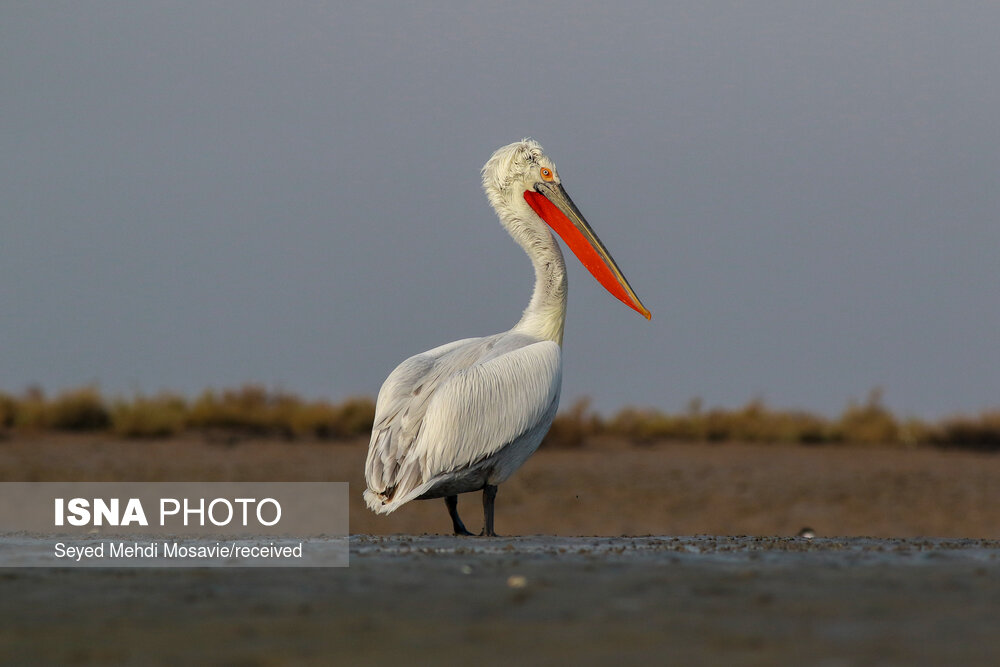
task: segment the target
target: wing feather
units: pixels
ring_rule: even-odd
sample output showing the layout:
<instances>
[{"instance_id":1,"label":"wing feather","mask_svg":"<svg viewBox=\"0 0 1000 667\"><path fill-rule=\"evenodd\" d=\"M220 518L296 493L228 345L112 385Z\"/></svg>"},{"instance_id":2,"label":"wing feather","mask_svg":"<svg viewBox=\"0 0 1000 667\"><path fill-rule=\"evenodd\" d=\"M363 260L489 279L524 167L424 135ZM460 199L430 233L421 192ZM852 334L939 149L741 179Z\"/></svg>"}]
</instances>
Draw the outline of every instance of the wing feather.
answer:
<instances>
[{"instance_id":1,"label":"wing feather","mask_svg":"<svg viewBox=\"0 0 1000 667\"><path fill-rule=\"evenodd\" d=\"M561 376L560 348L556 343L510 333L484 338L462 340L412 357L395 369L380 390L366 468L368 487L365 497L370 508L386 513L418 495L437 478L461 470L494 455L551 416L559 391Z\"/></svg>"}]
</instances>

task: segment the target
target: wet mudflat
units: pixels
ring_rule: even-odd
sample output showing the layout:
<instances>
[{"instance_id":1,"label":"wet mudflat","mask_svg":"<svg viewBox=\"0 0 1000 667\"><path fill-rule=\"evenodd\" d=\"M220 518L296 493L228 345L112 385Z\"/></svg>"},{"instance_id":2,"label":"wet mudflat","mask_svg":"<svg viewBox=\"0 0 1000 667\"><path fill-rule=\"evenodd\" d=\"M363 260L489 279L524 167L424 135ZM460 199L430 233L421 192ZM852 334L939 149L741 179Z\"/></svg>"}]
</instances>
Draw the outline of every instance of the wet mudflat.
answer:
<instances>
[{"instance_id":1,"label":"wet mudflat","mask_svg":"<svg viewBox=\"0 0 1000 667\"><path fill-rule=\"evenodd\" d=\"M195 438L134 443L96 436L38 437L0 442L0 479L7 481L255 481L346 481L350 483L350 567L316 569L0 569L0 663L23 664L456 664L1000 665L1000 455L927 449L894 450L726 444L712 445L591 443L579 450L540 451L499 490L497 532L543 536L484 539L432 535L451 529L443 501L413 502L387 518L369 513L361 499L366 442L342 444L272 441L218 443ZM459 508L470 530L479 531L483 515L477 493L461 496ZM816 539L791 537L806 525L815 529ZM695 535L699 537L618 537L622 535Z\"/></svg>"},{"instance_id":2,"label":"wet mudflat","mask_svg":"<svg viewBox=\"0 0 1000 667\"><path fill-rule=\"evenodd\" d=\"M97 569L8 569L0 573L0 654L13 663L96 664L202 663L240 665L406 663L417 664L496 664L514 659L519 664L809 664L1000 665L1000 634L995 631L1000 602L1000 542L994 540L746 537L535 537L486 539L425 536L352 536L350 567L318 569Z\"/></svg>"}]
</instances>

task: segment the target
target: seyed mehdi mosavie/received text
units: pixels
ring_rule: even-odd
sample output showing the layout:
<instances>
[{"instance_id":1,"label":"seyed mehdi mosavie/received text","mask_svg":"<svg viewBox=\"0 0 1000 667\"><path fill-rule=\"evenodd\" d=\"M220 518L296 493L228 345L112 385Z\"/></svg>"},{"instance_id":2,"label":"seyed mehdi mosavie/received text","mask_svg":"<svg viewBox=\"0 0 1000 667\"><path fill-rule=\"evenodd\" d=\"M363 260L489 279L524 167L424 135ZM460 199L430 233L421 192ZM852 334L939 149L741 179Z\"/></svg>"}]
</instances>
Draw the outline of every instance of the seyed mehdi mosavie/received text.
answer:
<instances>
[{"instance_id":1,"label":"seyed mehdi mosavie/received text","mask_svg":"<svg viewBox=\"0 0 1000 667\"><path fill-rule=\"evenodd\" d=\"M160 541L141 542L104 541L94 544L76 545L59 542L55 544L53 553L56 558L72 560L79 562L84 559L91 560L99 559L168 558L230 559L287 558L302 558L302 543L288 544L275 544L274 542L250 544L216 542L212 544L186 544L176 541L164 540Z\"/></svg>"}]
</instances>

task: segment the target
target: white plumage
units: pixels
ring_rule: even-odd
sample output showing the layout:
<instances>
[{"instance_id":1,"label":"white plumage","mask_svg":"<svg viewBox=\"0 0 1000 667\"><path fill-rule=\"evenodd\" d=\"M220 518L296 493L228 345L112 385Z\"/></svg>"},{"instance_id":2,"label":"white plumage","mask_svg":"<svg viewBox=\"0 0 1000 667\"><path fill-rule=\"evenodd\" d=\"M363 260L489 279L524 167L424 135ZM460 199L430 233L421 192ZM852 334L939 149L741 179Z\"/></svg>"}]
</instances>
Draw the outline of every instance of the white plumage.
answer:
<instances>
[{"instance_id":1,"label":"white plumage","mask_svg":"<svg viewBox=\"0 0 1000 667\"><path fill-rule=\"evenodd\" d=\"M556 230L597 278L621 300L648 318L647 311L561 186L555 167L536 142L526 139L498 150L482 169L483 186L503 225L530 257L537 277L532 298L520 321L507 333L456 341L408 358L389 375L379 393L365 471L368 488L363 495L370 510L388 514L412 499L445 497L456 533L467 534L456 510L457 494L484 489L485 535L493 535L493 499L498 485L510 477L539 446L557 411L561 382L561 346L565 316L567 287L564 260L549 226Z\"/></svg>"}]
</instances>

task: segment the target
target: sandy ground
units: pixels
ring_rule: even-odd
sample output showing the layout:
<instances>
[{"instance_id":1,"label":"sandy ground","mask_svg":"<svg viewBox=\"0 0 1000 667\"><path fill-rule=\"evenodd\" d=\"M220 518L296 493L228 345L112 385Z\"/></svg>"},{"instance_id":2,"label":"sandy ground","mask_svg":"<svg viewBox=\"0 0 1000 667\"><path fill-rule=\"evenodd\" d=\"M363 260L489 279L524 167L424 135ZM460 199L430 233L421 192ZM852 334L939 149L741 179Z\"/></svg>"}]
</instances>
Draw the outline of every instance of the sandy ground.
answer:
<instances>
[{"instance_id":1,"label":"sandy ground","mask_svg":"<svg viewBox=\"0 0 1000 667\"><path fill-rule=\"evenodd\" d=\"M0 571L0 655L12 664L128 664L197 662L234 665L410 663L635 664L1000 665L1000 542L1000 457L957 452L749 446L661 445L640 449L606 443L575 451L540 452L499 491L497 530L530 537L462 538L440 535L449 525L442 501L418 502L387 518L370 515L358 501L364 446L262 442L222 445L196 441L126 443L87 438L40 438L0 443L0 477L6 480L348 480L353 486L351 566L316 570L12 569ZM479 500L469 495L460 504L470 527L481 525ZM805 524L817 530L816 539L789 537ZM558 537L573 535L652 535L660 537Z\"/></svg>"},{"instance_id":2,"label":"sandy ground","mask_svg":"<svg viewBox=\"0 0 1000 667\"><path fill-rule=\"evenodd\" d=\"M751 445L663 444L641 448L613 442L598 442L578 450L539 451L498 491L496 529L500 535L794 535L807 525L820 536L937 537L1000 538L1000 455L930 449L885 449ZM414 501L389 516L376 516L361 501L366 443L336 444L308 442L250 441L237 444L211 443L201 439L131 442L95 437L39 437L0 442L0 481L347 481L351 484L350 532L370 534L448 533L451 526L442 500ZM458 506L469 529L477 533L483 524L480 495L464 494Z\"/></svg>"}]
</instances>

